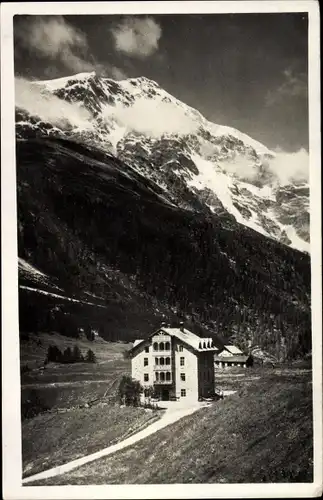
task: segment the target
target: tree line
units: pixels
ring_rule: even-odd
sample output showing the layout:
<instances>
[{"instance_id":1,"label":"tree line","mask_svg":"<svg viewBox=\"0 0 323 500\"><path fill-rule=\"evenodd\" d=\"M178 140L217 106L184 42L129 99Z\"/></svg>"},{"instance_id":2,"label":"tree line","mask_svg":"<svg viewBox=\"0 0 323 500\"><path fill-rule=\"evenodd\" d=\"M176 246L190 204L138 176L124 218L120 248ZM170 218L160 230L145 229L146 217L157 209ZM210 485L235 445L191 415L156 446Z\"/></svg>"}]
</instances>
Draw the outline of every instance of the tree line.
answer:
<instances>
[{"instance_id":1,"label":"tree line","mask_svg":"<svg viewBox=\"0 0 323 500\"><path fill-rule=\"evenodd\" d=\"M154 316L153 302L161 305L169 311L175 310L228 339L236 327L241 337L245 336L244 330L255 331L262 347L277 349L276 328L282 336L290 337L288 348L290 358L300 355L311 346L310 277L309 258L237 224L231 220L199 213L170 209L158 201L134 179L123 177L120 165L108 164L112 181L102 181L102 176L91 166L67 155L55 156L53 169L49 160L44 165L43 157L51 159L56 149L40 143L35 148L33 144L21 144L22 151L18 152L18 176L20 189L18 199L19 233L19 252L24 259L33 254L35 265L51 276L57 276L66 291L85 290L105 298L106 309L93 308L87 313L92 321L101 323L105 338L126 339ZM76 309L71 315L54 313L55 319L51 319L49 313L40 323L57 322L57 331L72 332L72 320L77 321ZM35 319L44 312L34 307ZM28 323L28 312L23 311L24 321Z\"/></svg>"},{"instance_id":2,"label":"tree line","mask_svg":"<svg viewBox=\"0 0 323 500\"><path fill-rule=\"evenodd\" d=\"M84 357L79 347L75 344L73 348L67 347L63 352L55 345L50 345L48 348L47 355L45 359L45 364L51 362L66 364L78 363L81 362L92 363L96 363L96 357L93 351L90 348L87 352Z\"/></svg>"}]
</instances>

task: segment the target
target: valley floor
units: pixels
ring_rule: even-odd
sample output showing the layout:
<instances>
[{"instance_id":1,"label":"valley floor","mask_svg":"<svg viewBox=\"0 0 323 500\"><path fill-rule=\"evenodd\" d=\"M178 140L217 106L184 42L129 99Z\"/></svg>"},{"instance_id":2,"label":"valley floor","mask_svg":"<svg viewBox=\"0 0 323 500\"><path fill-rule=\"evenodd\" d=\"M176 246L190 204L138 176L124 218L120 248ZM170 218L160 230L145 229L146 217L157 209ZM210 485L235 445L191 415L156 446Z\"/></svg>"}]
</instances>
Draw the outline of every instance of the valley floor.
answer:
<instances>
[{"instance_id":1,"label":"valley floor","mask_svg":"<svg viewBox=\"0 0 323 500\"><path fill-rule=\"evenodd\" d=\"M29 476L49 468L54 467L94 452L128 437L159 418L158 412L147 412L138 408L121 408L114 404L115 395L121 375L130 373L130 362L124 358L123 353L130 347L126 344L106 342L100 339L92 342L82 339L74 339L55 334L43 334L39 336L30 334L29 340L21 343L21 365L29 368L22 376L21 383L22 405L26 405L27 401L32 398L50 410L22 422L22 443L23 477ZM97 357L98 363L49 364L43 369L44 361L49 345L55 345L62 350L78 345L84 355L90 347Z\"/></svg>"},{"instance_id":2,"label":"valley floor","mask_svg":"<svg viewBox=\"0 0 323 500\"><path fill-rule=\"evenodd\" d=\"M181 404L174 403L166 406L165 411L153 412L150 419L144 422L141 426L144 429L140 429L139 426L129 428L134 433L125 439L121 437L118 442L89 455L85 455L70 462L65 462L67 457L64 457L64 464L63 464L28 477L23 480L23 484L33 483L36 481L58 476L71 471L83 465L103 457L111 455L117 451L128 447L147 437L172 424L182 418L195 412L203 407L207 406L207 403ZM129 408L122 408L120 413L119 407L115 406L116 413L123 422L126 413L133 419L135 418L135 412L132 410L139 410L139 414L141 409ZM111 418L111 408L106 408L105 417ZM103 432L106 439L107 428ZM112 426L112 430L114 433L116 429ZM109 433L111 429L109 425Z\"/></svg>"},{"instance_id":3,"label":"valley floor","mask_svg":"<svg viewBox=\"0 0 323 500\"><path fill-rule=\"evenodd\" d=\"M110 456L103 457L58 476L28 483L30 485L188 483L283 482L312 482L313 449L312 424L312 388L310 367L293 366L277 368L255 368L239 372L217 372L215 385L223 390L232 391L232 395L192 414L188 415L134 444L115 452ZM153 422L153 412L146 412L142 409L106 405L101 407L86 408L56 415L41 415L23 423L23 447L24 475L31 475L103 449L128 437ZM116 368L124 363L123 370L128 362L121 357L111 363L103 363L97 366L97 378L101 378L107 366ZM82 379L93 379L93 374ZM42 437L46 428L46 438Z\"/></svg>"}]
</instances>

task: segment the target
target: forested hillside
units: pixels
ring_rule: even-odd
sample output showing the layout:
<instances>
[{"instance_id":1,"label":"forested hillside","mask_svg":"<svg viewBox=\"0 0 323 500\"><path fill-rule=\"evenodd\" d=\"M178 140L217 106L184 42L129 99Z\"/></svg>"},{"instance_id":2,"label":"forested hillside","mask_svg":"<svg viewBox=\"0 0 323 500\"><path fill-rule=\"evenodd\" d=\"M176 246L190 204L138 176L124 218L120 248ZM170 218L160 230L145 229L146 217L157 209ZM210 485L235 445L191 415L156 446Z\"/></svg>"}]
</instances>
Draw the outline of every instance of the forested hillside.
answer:
<instances>
[{"instance_id":1,"label":"forested hillside","mask_svg":"<svg viewBox=\"0 0 323 500\"><path fill-rule=\"evenodd\" d=\"M131 339L148 335L161 319L171 322L183 317L194 331L206 329L220 341L232 340L244 346L248 339L275 353L285 338L289 358L301 355L310 350L310 261L308 255L289 248L237 223L231 217L214 215L207 209L194 213L174 206L162 195L157 186L114 157L69 141L39 138L17 141L18 221L19 256L47 275L62 290L54 293L79 300L74 302L29 290L26 277L21 276L21 286L20 305L21 331L56 329L70 335L77 335L77 327L87 325L100 329L102 335L111 339Z\"/></svg>"}]
</instances>

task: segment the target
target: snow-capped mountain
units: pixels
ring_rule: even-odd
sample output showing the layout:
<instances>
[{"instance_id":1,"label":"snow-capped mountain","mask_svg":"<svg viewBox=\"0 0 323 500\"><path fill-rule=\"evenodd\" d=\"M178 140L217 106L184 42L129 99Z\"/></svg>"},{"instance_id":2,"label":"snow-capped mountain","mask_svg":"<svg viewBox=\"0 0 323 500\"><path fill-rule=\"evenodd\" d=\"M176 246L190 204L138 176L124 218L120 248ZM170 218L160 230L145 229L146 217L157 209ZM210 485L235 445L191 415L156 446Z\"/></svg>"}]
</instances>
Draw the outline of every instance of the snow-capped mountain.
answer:
<instances>
[{"instance_id":1,"label":"snow-capped mountain","mask_svg":"<svg viewBox=\"0 0 323 500\"><path fill-rule=\"evenodd\" d=\"M93 145L113 154L158 186L170 204L192 211L206 210L216 214L226 214L245 226L299 250L309 252L309 187L305 179L292 180L282 183L275 167L276 154L263 145L235 129L210 122L196 110L188 106L165 91L155 82L143 77L119 81L99 77L94 73L83 73L70 77L31 83L19 81L16 90L16 113L17 135L22 138L38 135L66 137L89 145Z\"/></svg>"}]
</instances>

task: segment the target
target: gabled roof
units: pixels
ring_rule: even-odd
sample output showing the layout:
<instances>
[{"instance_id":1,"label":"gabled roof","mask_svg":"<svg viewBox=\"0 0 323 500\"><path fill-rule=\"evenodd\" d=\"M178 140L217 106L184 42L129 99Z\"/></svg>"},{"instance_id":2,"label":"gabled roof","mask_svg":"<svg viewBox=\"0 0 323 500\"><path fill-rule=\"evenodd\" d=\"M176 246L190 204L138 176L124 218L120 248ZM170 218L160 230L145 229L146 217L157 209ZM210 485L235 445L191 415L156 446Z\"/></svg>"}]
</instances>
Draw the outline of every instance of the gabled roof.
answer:
<instances>
[{"instance_id":1,"label":"gabled roof","mask_svg":"<svg viewBox=\"0 0 323 500\"><path fill-rule=\"evenodd\" d=\"M139 340L135 340L132 347L135 347L144 341L143 339L137 339Z\"/></svg>"},{"instance_id":2,"label":"gabled roof","mask_svg":"<svg viewBox=\"0 0 323 500\"><path fill-rule=\"evenodd\" d=\"M212 338L203 338L186 329L165 327L160 327L159 329L150 334L148 338L152 337L159 332L163 332L171 336L175 337L184 343L188 345L198 352L218 351L218 348L214 346ZM133 345L132 350L145 340L136 340Z\"/></svg>"},{"instance_id":3,"label":"gabled roof","mask_svg":"<svg viewBox=\"0 0 323 500\"><path fill-rule=\"evenodd\" d=\"M199 343L201 339L200 338L200 337L195 334L184 328L183 327L183 332L180 328L176 328L162 327L160 330L164 331L165 333L175 337L184 342L188 344L195 349L198 349Z\"/></svg>"},{"instance_id":4,"label":"gabled roof","mask_svg":"<svg viewBox=\"0 0 323 500\"><path fill-rule=\"evenodd\" d=\"M218 350L213 344L212 338L202 338L190 331L185 328L179 328L161 327L159 331L163 331L171 336L173 336L190 346L195 350L200 352L205 351L216 351Z\"/></svg>"},{"instance_id":5,"label":"gabled roof","mask_svg":"<svg viewBox=\"0 0 323 500\"><path fill-rule=\"evenodd\" d=\"M231 345L225 345L224 348L232 354L243 354L243 353L237 346Z\"/></svg>"}]
</instances>

